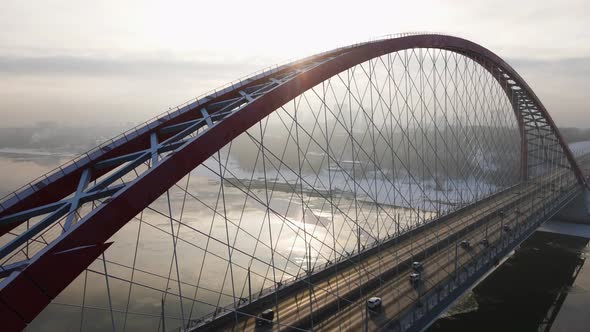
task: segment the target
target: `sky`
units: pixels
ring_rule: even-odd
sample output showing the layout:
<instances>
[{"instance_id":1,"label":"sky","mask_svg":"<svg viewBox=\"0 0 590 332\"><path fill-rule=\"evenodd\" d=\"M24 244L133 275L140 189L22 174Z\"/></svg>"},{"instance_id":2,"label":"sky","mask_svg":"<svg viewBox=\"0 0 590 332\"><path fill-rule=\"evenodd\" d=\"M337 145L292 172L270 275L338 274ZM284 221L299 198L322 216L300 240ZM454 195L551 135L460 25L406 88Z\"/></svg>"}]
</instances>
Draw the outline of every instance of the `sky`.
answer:
<instances>
[{"instance_id":1,"label":"sky","mask_svg":"<svg viewBox=\"0 0 590 332\"><path fill-rule=\"evenodd\" d=\"M226 83L270 65L371 38L400 32L425 31L443 32L467 38L488 48L509 62L533 88L559 126L590 128L590 119L587 115L586 96L590 81L590 1L468 1L464 0L426 1L306 1L272 1L254 0L244 1L54 0L1 0L0 5L0 127L36 126L40 123L54 122L70 126L131 126Z\"/></svg>"}]
</instances>

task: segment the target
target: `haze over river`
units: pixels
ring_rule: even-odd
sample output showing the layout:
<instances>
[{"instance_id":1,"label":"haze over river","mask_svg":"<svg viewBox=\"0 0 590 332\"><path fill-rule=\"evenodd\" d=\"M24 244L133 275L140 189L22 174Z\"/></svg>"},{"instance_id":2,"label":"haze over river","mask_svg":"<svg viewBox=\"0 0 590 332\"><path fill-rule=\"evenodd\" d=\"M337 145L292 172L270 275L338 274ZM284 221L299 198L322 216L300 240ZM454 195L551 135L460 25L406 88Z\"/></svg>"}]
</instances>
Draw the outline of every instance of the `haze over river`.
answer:
<instances>
[{"instance_id":1,"label":"haze over river","mask_svg":"<svg viewBox=\"0 0 590 332\"><path fill-rule=\"evenodd\" d=\"M538 232L527 240L516 253L461 301L443 318L434 323L429 331L500 331L585 331L590 322L587 309L590 305L590 274L585 257L590 250L586 239ZM48 152L26 149L6 149L0 149L0 195L6 194L71 158L73 154ZM134 297L144 299L130 306L129 311L153 314L130 316L126 328L130 330L158 329L161 297L161 292L136 289ZM80 308L65 305L53 304L29 327L30 331L80 330ZM92 292L101 293L103 289L95 288L86 295L86 304L90 309L85 309L83 330L101 330L110 328L109 316L102 310L94 310L90 308L106 306L98 296L94 301ZM171 264L167 254L170 238L161 235L162 244L152 243L148 256L138 258L145 270L154 270L159 266ZM292 260L299 262L306 259L304 245L287 231L283 247L276 250L291 251L292 247L301 247L301 250L294 250ZM127 285L114 283L110 284L114 293L123 295L114 297L113 307L121 307L123 299L127 297ZM80 297L82 282L60 296L56 302L71 303L73 298ZM125 229L116 237L121 240L114 245L132 248L135 234L125 234ZM319 209L315 215L306 218L317 221L315 227L327 227L328 221ZM198 182L203 193L211 189L210 195L216 194L212 183L205 177ZM264 217L257 209L249 209L244 218L259 219ZM189 223L202 217L197 210L187 210L187 219ZM233 204L229 198L228 214L241 210L240 204ZM99 275L88 274L88 282L103 282ZM287 216L296 224L301 216ZM331 248L326 247L323 257L329 257ZM125 273L109 266L112 274ZM174 308L166 308L169 315L174 316ZM289 201L288 194L277 192L276 195L285 195L285 202ZM204 297L215 297L219 294L203 294ZM271 220L278 227L282 220ZM60 320L51 319L55 315L65 318ZM289 274L296 275L298 271L289 270ZM152 280L153 284L166 281ZM221 298L221 304L230 300ZM171 318L169 324L173 326L175 322ZM400 213L404 214L404 208L399 208ZM157 235L151 239L158 241ZM203 313L209 309L202 308Z\"/></svg>"}]
</instances>

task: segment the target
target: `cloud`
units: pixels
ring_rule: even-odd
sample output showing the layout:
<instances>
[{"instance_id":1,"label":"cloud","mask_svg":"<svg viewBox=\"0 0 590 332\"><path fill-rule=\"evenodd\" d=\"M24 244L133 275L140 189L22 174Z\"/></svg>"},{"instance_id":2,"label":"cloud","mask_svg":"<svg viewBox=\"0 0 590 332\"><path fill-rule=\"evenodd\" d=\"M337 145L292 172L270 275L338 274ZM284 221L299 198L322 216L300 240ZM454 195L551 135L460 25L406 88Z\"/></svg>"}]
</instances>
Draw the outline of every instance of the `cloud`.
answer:
<instances>
[{"instance_id":1,"label":"cloud","mask_svg":"<svg viewBox=\"0 0 590 332\"><path fill-rule=\"evenodd\" d=\"M77 76L91 76L100 77L104 76L146 78L160 78L168 76L188 76L199 75L207 79L216 78L227 78L231 80L238 73L245 73L252 72L260 68L255 63L243 62L236 62L185 60L179 60L161 57L106 57L65 55L32 57L28 56L0 55L0 75L13 76Z\"/></svg>"},{"instance_id":2,"label":"cloud","mask_svg":"<svg viewBox=\"0 0 590 332\"><path fill-rule=\"evenodd\" d=\"M590 121L588 117L587 88L589 84L590 70L590 56L556 59L544 59L510 58L506 61L518 72L534 91L546 107L558 126L585 128L590 128Z\"/></svg>"},{"instance_id":3,"label":"cloud","mask_svg":"<svg viewBox=\"0 0 590 332\"><path fill-rule=\"evenodd\" d=\"M510 58L506 60L517 70L529 71L533 71L538 74L551 76L555 76L555 75L572 80L577 79L588 79L590 72L590 56L583 57L576 57L556 59L538 59L516 58Z\"/></svg>"}]
</instances>

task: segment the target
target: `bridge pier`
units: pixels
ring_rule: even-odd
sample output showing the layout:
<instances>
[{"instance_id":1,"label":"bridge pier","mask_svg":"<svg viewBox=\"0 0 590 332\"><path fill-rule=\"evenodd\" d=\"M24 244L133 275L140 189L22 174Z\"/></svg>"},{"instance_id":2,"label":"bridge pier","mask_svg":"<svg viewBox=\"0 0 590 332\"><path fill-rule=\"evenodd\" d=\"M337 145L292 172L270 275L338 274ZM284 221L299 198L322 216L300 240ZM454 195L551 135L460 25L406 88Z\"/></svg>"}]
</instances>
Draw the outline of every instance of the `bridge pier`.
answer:
<instances>
[{"instance_id":1,"label":"bridge pier","mask_svg":"<svg viewBox=\"0 0 590 332\"><path fill-rule=\"evenodd\" d=\"M584 189L575 199L556 215L556 219L562 222L578 224L585 224L590 225L590 191Z\"/></svg>"},{"instance_id":2,"label":"bridge pier","mask_svg":"<svg viewBox=\"0 0 590 332\"><path fill-rule=\"evenodd\" d=\"M548 221L539 228L539 231L574 236L582 237L590 239L590 191L584 190L557 214L552 220Z\"/></svg>"}]
</instances>

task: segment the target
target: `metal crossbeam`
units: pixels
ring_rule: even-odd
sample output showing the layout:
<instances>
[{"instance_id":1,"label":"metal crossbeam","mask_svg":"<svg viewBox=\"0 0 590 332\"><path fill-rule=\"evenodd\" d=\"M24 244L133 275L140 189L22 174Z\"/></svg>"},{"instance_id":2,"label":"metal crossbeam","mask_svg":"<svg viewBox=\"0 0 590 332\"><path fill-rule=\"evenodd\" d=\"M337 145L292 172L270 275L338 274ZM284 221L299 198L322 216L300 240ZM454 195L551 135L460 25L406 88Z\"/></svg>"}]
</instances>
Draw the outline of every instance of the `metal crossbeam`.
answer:
<instances>
[{"instance_id":1,"label":"metal crossbeam","mask_svg":"<svg viewBox=\"0 0 590 332\"><path fill-rule=\"evenodd\" d=\"M78 187L73 197L70 201L70 206L66 220L64 224L64 232L69 229L75 217L75 214L80 204L80 199L83 195L86 188L90 180L90 169L85 169L82 173L79 182Z\"/></svg>"}]
</instances>

